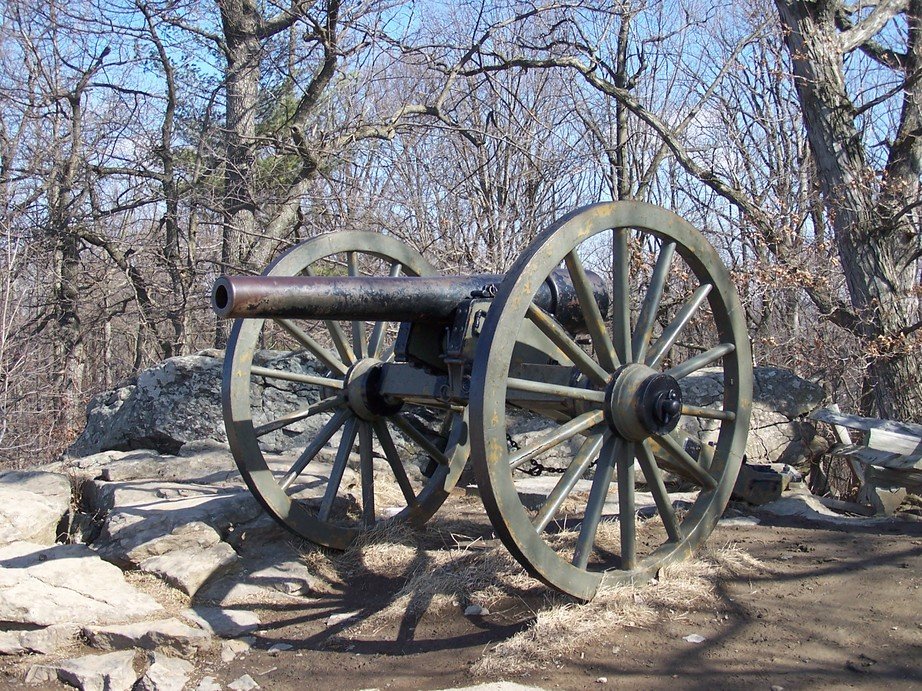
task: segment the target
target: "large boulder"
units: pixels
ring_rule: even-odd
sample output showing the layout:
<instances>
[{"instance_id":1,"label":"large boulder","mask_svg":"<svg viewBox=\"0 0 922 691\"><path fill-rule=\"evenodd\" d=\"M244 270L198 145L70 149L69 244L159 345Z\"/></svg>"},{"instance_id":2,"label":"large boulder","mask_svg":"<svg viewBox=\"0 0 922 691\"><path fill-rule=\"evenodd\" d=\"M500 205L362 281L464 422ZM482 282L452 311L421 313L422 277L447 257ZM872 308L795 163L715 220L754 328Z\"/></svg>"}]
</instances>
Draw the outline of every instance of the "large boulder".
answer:
<instances>
[{"instance_id":1,"label":"large boulder","mask_svg":"<svg viewBox=\"0 0 922 691\"><path fill-rule=\"evenodd\" d=\"M221 402L221 385L223 358L221 351L208 350L194 355L171 358L142 372L118 388L94 397L88 407L86 428L66 452L72 457L81 457L112 450L154 449L163 453L174 454L187 442L206 439L226 441ZM255 406L268 420L317 401L320 393L315 386L279 380L263 380L253 385L252 394ZM323 373L322 367L304 355L261 350L254 358L254 363L260 366L310 374ZM299 435L315 432L326 419L322 414L262 437L267 449L280 451L297 446Z\"/></svg>"},{"instance_id":2,"label":"large boulder","mask_svg":"<svg viewBox=\"0 0 922 691\"><path fill-rule=\"evenodd\" d=\"M824 403L827 395L819 385L799 377L788 369L767 366L754 368L752 415L746 449L747 461L752 464L784 463L800 465L823 452L822 439L817 437L812 423L801 418ZM722 370L718 368L707 368L681 380L684 401L693 405L704 407L720 407L723 395ZM690 434L704 442L715 442L720 422L702 418L684 418L682 425Z\"/></svg>"}]
</instances>

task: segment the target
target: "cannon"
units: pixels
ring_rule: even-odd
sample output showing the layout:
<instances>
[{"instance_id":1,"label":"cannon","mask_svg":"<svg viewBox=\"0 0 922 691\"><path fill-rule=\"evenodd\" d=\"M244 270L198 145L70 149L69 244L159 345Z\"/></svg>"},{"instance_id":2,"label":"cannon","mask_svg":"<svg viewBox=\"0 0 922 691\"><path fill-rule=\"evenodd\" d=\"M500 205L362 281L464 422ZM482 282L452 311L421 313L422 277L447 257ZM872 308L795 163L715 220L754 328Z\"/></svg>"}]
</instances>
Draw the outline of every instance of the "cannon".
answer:
<instances>
[{"instance_id":1,"label":"cannon","mask_svg":"<svg viewBox=\"0 0 922 691\"><path fill-rule=\"evenodd\" d=\"M600 585L649 577L666 564L686 557L708 537L728 502L745 450L752 396L752 362L743 311L729 273L716 250L689 223L665 209L636 201L590 204L563 217L541 232L504 275L441 276L420 253L390 235L341 231L312 238L280 255L260 276L220 277L211 294L215 312L233 319L223 370L223 407L229 443L245 483L269 514L296 535L339 550L384 520L423 524L440 508L470 462L486 512L498 537L528 572L550 586L581 600L590 600ZM255 383L312 385L319 392L312 403L270 420L263 411ZM317 432L286 463L268 462L262 440L267 434L313 419ZM265 348L311 356L321 371L260 364L256 355ZM705 369L716 394L708 406L687 403L682 380ZM515 478L544 470L551 475L526 491L518 491ZM705 427L707 439L695 440L683 431L683 420ZM639 491L649 506L638 514Z\"/></svg>"}]
</instances>

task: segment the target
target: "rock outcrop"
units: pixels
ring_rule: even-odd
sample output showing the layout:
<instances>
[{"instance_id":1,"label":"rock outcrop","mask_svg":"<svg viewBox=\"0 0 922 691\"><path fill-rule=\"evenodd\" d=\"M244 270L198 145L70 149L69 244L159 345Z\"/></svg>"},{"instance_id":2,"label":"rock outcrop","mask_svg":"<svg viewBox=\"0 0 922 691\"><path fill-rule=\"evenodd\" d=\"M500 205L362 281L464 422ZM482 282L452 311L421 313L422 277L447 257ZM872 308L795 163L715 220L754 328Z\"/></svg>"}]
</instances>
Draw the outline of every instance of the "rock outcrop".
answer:
<instances>
[{"instance_id":1,"label":"rock outcrop","mask_svg":"<svg viewBox=\"0 0 922 691\"><path fill-rule=\"evenodd\" d=\"M195 355L171 358L142 372L119 388L96 396L88 406L86 429L68 450L69 456L80 457L111 450L151 449L174 455L185 443L206 439L226 441L221 405L221 375L224 354L219 351L203 351ZM252 393L257 406L271 419L318 400L317 387L280 380L266 380L260 385L254 385ZM303 355L260 351L253 360L256 365L310 374L318 373L319 368L316 363ZM264 436L263 441L269 450L281 451L296 446L299 435L315 432L323 422L318 416Z\"/></svg>"}]
</instances>

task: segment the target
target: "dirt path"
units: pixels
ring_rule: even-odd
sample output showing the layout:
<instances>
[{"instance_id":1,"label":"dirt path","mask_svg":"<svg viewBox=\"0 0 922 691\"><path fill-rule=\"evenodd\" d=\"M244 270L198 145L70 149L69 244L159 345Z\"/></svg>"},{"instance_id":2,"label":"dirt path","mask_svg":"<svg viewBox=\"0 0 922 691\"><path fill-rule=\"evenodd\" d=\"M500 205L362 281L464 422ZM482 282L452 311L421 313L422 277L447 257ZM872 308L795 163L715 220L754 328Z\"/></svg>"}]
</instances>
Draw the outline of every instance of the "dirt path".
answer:
<instances>
[{"instance_id":1,"label":"dirt path","mask_svg":"<svg viewBox=\"0 0 922 691\"><path fill-rule=\"evenodd\" d=\"M651 626L621 628L577 653L524 677L507 677L520 683L548 688L598 688L604 676L608 685L641 688L898 688L919 688L922 677L922 523L906 521L868 527L860 523L841 531L763 517L760 526L720 526L710 538L712 547L732 542L762 562L762 567L747 575L722 580L717 586L716 603L682 614L663 613L659 623ZM375 688L416 689L464 686L489 680L471 676L470 667L492 645L528 625L541 598L507 601L486 617L465 617L459 607L447 614L425 615L417 622L406 616L400 625L380 627L328 625L330 615L364 609L350 624L385 606L399 587L399 580L379 579L349 583L343 592L293 607L261 612L265 624L252 651L227 665L203 665L202 671L226 683L247 672L264 688L305 688L350 689ZM263 650L281 641L294 647L274 656ZM707 640L692 645L682 637L697 633Z\"/></svg>"},{"instance_id":2,"label":"dirt path","mask_svg":"<svg viewBox=\"0 0 922 691\"><path fill-rule=\"evenodd\" d=\"M211 677L224 688L247 673L264 689L436 689L472 685L502 679L547 689L613 687L655 689L920 688L922 681L922 523L917 519L871 524L859 521L841 530L819 527L801 521L760 516L760 525L720 525L710 538L711 549L733 544L760 561L762 565L738 576L725 576L713 581L713 597L659 609L651 621L606 626L578 647L523 676L504 672L486 677L472 673L473 666L498 644L534 624L536 611L547 610L547 592L530 580L493 601L486 616L465 616L461 606L447 602L451 583L440 592L415 592L409 602L420 605L420 616L392 603L410 571L437 572L431 551L409 549L389 573L386 560L373 569L333 572L326 593L277 606L255 608L263 623L250 650L222 663L219 648L197 660L191 689L204 677ZM438 517L467 536L491 530L477 501L449 501ZM0 687L19 688L22 664L8 658L0 667ZM570 627L590 611L569 605ZM705 639L697 644L683 640L692 633ZM447 534L429 530L435 544ZM635 597L641 602L651 591L640 590ZM563 627L561 637L568 638L573 629Z\"/></svg>"}]
</instances>

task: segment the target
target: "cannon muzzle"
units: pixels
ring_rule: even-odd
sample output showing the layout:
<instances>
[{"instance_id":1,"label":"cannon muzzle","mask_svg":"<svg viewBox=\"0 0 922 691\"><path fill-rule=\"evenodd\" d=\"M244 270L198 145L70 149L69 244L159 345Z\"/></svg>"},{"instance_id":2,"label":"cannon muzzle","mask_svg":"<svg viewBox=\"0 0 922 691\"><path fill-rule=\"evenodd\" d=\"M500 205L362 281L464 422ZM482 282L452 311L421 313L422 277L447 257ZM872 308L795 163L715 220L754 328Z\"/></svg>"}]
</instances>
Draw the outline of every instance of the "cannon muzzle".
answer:
<instances>
[{"instance_id":1,"label":"cannon muzzle","mask_svg":"<svg viewBox=\"0 0 922 691\"><path fill-rule=\"evenodd\" d=\"M491 297L505 276L490 274L468 276L382 277L348 276L223 276L217 279L212 289L212 306L217 315L224 318L288 318L311 319L450 323L460 304L471 297ZM581 331L582 315L573 285L566 271L559 270L552 273L537 292L533 301L573 332ZM610 298L603 281L597 274L587 272L602 314L607 314Z\"/></svg>"}]
</instances>

